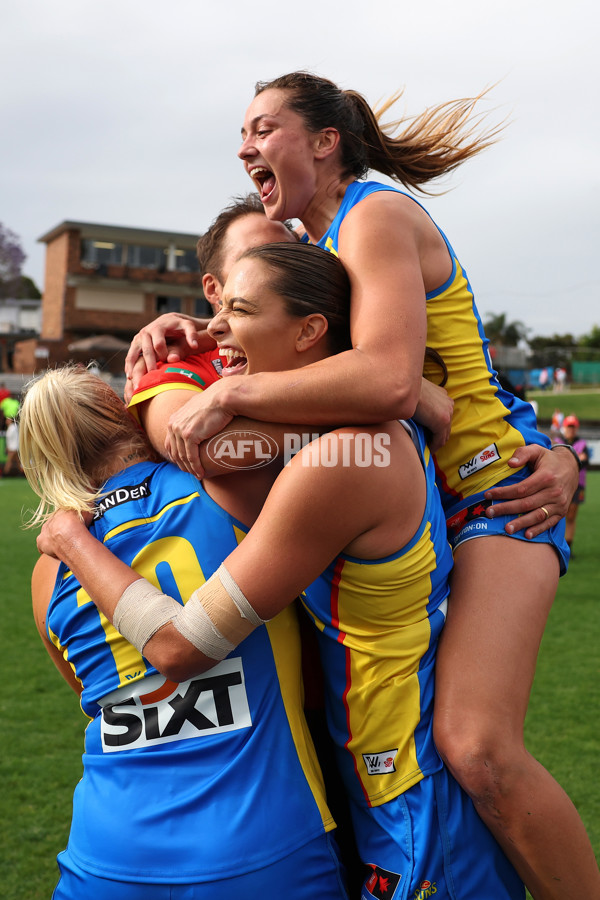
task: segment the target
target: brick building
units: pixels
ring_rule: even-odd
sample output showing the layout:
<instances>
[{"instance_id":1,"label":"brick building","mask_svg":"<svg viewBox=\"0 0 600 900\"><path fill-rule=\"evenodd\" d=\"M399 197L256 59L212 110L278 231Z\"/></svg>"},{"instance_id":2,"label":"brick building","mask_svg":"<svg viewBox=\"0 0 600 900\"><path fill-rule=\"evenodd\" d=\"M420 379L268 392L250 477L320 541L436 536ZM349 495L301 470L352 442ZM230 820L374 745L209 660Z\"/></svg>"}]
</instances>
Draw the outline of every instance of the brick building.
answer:
<instances>
[{"instance_id":1,"label":"brick building","mask_svg":"<svg viewBox=\"0 0 600 900\"><path fill-rule=\"evenodd\" d=\"M178 311L193 315L210 315L210 310L204 299L195 251L197 235L72 221L64 221L39 238L47 247L40 338L19 342L15 347L12 369L16 372L32 372L73 358L83 362L87 361L85 351L75 351L69 346L82 340L108 334L127 343L142 326L163 312ZM108 371L120 372L125 354L102 348L100 340L97 348L88 352L88 358L95 358Z\"/></svg>"}]
</instances>

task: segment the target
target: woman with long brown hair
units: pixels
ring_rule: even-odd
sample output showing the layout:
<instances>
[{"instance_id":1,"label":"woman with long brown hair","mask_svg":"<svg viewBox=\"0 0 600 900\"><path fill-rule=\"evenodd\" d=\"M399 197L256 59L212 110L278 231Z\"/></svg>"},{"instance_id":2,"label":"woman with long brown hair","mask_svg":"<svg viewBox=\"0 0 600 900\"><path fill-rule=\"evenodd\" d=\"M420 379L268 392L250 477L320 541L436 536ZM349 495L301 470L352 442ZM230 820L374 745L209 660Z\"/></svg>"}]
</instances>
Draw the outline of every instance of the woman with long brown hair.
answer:
<instances>
[{"instance_id":1,"label":"woman with long brown hair","mask_svg":"<svg viewBox=\"0 0 600 900\"><path fill-rule=\"evenodd\" d=\"M350 276L352 349L297 372L262 373L249 377L224 379L172 418L167 446L175 462L198 472L198 445L223 427L235 414L268 421L327 423L370 422L413 415L434 432L433 447L455 561L447 625L438 660L435 731L440 752L515 865L536 900L574 898L600 892L600 877L590 843L576 809L552 776L525 750L523 727L540 642L558 582L568 560L562 521L577 480L577 466L567 448L551 450L547 439L538 432L531 407L503 390L493 369L484 332L467 276L446 236L412 195L380 182L362 181L371 168L411 189L422 190L495 140L497 129L477 134L471 115L477 98L443 105L401 124L384 128L362 96L309 73L296 72L259 85L244 119L240 156L270 219L300 218L307 239L339 255ZM443 402L434 383L440 371L424 360L426 343L440 354L448 370L446 389L454 406L445 428ZM181 332L192 334L191 325L181 322ZM131 359L140 353L136 342Z\"/></svg>"}]
</instances>

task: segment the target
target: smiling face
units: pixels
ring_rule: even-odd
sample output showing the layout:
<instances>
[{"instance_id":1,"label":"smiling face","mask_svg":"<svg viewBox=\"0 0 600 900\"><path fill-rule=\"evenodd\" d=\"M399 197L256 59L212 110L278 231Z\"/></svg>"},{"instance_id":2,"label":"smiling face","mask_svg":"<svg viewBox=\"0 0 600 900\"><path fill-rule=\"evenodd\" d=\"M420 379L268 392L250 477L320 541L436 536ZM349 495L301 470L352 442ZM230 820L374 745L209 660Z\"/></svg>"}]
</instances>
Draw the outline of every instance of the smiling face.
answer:
<instances>
[{"instance_id":1,"label":"smiling face","mask_svg":"<svg viewBox=\"0 0 600 900\"><path fill-rule=\"evenodd\" d=\"M224 287L221 310L208 326L208 331L217 342L223 361L223 376L292 369L304 364L304 359L296 346L298 336L302 330L304 319L289 314L286 310L284 299L270 288L272 273L269 267L260 259L244 258L234 264Z\"/></svg>"},{"instance_id":2,"label":"smiling face","mask_svg":"<svg viewBox=\"0 0 600 900\"><path fill-rule=\"evenodd\" d=\"M286 105L286 92L282 90L268 89L257 95L248 108L242 130L243 142L238 154L258 191L268 217L273 220L282 221L292 218L301 218L317 189L317 175L315 162L319 136L308 130L301 116Z\"/></svg>"}]
</instances>

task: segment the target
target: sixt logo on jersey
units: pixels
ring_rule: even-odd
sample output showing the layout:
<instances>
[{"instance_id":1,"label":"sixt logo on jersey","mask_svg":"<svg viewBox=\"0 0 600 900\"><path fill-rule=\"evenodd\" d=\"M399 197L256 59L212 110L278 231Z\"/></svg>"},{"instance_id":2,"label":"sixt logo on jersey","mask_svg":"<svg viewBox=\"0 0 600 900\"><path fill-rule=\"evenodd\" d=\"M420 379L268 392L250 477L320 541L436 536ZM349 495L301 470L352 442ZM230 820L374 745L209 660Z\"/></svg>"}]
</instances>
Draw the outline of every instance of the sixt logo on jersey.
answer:
<instances>
[{"instance_id":1,"label":"sixt logo on jersey","mask_svg":"<svg viewBox=\"0 0 600 900\"><path fill-rule=\"evenodd\" d=\"M104 753L136 749L160 744L218 734L250 727L252 723L245 685L242 661L240 657L224 660L203 676L178 684L164 680L161 688L142 694L125 686L110 696L110 701L102 707L101 734Z\"/></svg>"},{"instance_id":2,"label":"sixt logo on jersey","mask_svg":"<svg viewBox=\"0 0 600 900\"><path fill-rule=\"evenodd\" d=\"M371 896L377 900L392 900L395 894L402 877L400 874L394 873L383 869L378 866L371 864L372 872L365 882L365 887Z\"/></svg>"},{"instance_id":3,"label":"sixt logo on jersey","mask_svg":"<svg viewBox=\"0 0 600 900\"><path fill-rule=\"evenodd\" d=\"M478 471L486 467L495 461L501 458L497 448L496 444L492 444L482 450L472 458L459 467L458 472L459 476L463 480Z\"/></svg>"},{"instance_id":4,"label":"sixt logo on jersey","mask_svg":"<svg viewBox=\"0 0 600 900\"><path fill-rule=\"evenodd\" d=\"M149 485L149 478L148 478L138 485L126 486L119 488L103 497L99 502L94 513L94 521L100 519L108 510L133 500L138 500L149 496L151 493Z\"/></svg>"},{"instance_id":5,"label":"sixt logo on jersey","mask_svg":"<svg viewBox=\"0 0 600 900\"><path fill-rule=\"evenodd\" d=\"M395 771L394 761L399 749L395 749L373 754L362 754L367 770L368 775L390 774Z\"/></svg>"}]
</instances>

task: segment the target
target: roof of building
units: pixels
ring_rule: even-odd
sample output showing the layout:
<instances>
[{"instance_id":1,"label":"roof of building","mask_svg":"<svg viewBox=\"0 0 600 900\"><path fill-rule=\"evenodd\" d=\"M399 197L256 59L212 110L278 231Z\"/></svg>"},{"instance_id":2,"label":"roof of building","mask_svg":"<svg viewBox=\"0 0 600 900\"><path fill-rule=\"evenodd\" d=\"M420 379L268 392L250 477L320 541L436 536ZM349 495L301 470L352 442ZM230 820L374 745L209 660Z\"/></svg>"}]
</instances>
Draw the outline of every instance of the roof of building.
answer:
<instances>
[{"instance_id":1,"label":"roof of building","mask_svg":"<svg viewBox=\"0 0 600 900\"><path fill-rule=\"evenodd\" d=\"M128 243L154 245L174 243L183 249L195 249L199 234L193 234L141 228L97 223L92 223L69 220L65 220L38 238L38 242L48 243L67 231L79 231L83 239L103 239Z\"/></svg>"}]
</instances>

